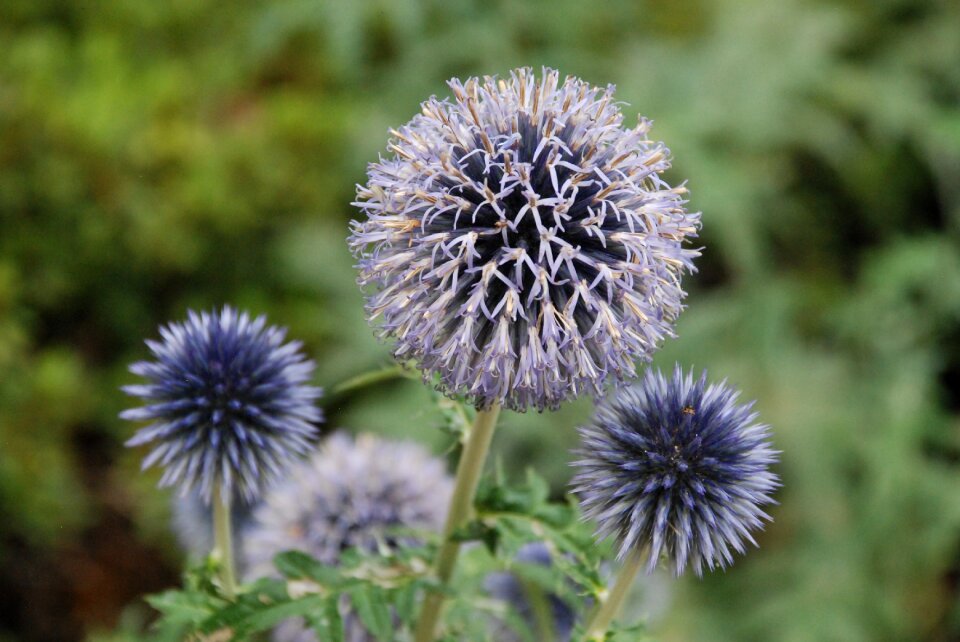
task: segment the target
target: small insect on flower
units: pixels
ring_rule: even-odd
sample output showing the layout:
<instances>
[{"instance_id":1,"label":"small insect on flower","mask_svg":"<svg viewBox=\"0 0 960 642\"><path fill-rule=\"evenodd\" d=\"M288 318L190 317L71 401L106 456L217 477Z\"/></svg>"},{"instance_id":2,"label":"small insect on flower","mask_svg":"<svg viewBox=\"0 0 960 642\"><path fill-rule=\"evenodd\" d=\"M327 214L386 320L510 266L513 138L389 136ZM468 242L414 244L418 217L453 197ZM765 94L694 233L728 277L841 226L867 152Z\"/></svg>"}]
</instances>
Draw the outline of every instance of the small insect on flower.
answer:
<instances>
[{"instance_id":1,"label":"small insect on flower","mask_svg":"<svg viewBox=\"0 0 960 642\"><path fill-rule=\"evenodd\" d=\"M252 578L273 574L273 557L283 551L300 549L327 565L337 565L346 549L357 548L371 552L417 543L415 535L400 531L440 531L453 485L443 461L432 456L418 444L383 440L367 434L355 438L343 433L334 433L312 457L292 470L288 478L267 493L261 505L254 513L254 522L244 541L245 562ZM289 620L273 631L275 642L315 642L316 638L299 620ZM349 614L343 606L348 641L355 642L374 642L375 638L365 630L357 618Z\"/></svg>"},{"instance_id":2,"label":"small insect on flower","mask_svg":"<svg viewBox=\"0 0 960 642\"><path fill-rule=\"evenodd\" d=\"M359 262L359 283L374 286L367 303L369 318L382 320L382 336L395 338L398 359L415 359L426 376L438 375L444 392L465 395L480 408L499 403L515 410L551 408L582 393L599 394L606 381L634 377L636 360L648 360L671 330L685 296L680 280L700 252L682 247L699 229L699 214L685 211L685 187L668 185L661 176L670 166L670 150L649 138L650 120L627 130L612 85L602 89L570 76L560 83L558 72L545 68L539 80L530 69L517 69L507 79L487 78L449 81L454 101L430 99L407 125L391 132L390 157L369 165L367 185L358 187L356 205L367 217L353 223L349 243Z\"/></svg>"},{"instance_id":3,"label":"small insect on flower","mask_svg":"<svg viewBox=\"0 0 960 642\"><path fill-rule=\"evenodd\" d=\"M304 456L313 449L317 436L316 425L323 417L314 402L321 394L321 389L307 385L315 365L301 355L299 342L284 343L286 330L266 325L265 317L252 318L227 306L219 312L188 313L187 321L159 328L163 340L146 342L157 361L134 363L129 370L147 380L146 384L124 386L125 393L144 399L150 405L121 412L122 419L154 422L138 431L126 444L131 447L150 444L154 447L143 462L143 469L157 464L165 468L160 486L179 485L184 494L195 488L207 504L217 483L225 500L239 496L249 503L257 498L272 480L281 477L290 461Z\"/></svg>"},{"instance_id":4,"label":"small insect on flower","mask_svg":"<svg viewBox=\"0 0 960 642\"><path fill-rule=\"evenodd\" d=\"M706 568L724 567L733 561L731 549L743 553L745 540L757 544L749 532L771 518L759 507L772 502L771 494L779 485L778 477L768 467L777 461L777 452L770 447L768 426L757 423L751 404L737 404L739 393L723 383L707 386L705 372L696 382L677 365L671 379L650 368L640 383L624 388L599 406L592 423L580 429L582 441L574 484L586 517L597 520L599 537L616 537L621 558L642 547L649 546L648 571L652 570L662 555L668 558L677 576L690 564L698 576Z\"/></svg>"}]
</instances>

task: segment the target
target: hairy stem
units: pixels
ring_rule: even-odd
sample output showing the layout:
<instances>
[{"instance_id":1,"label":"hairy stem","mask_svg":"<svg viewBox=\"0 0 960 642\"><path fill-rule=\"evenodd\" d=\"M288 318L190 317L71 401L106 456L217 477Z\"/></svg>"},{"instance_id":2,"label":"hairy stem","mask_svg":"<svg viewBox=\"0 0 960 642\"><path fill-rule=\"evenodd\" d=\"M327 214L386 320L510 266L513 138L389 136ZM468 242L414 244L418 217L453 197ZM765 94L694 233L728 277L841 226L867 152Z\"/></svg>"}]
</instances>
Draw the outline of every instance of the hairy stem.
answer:
<instances>
[{"instance_id":1,"label":"hairy stem","mask_svg":"<svg viewBox=\"0 0 960 642\"><path fill-rule=\"evenodd\" d=\"M444 531L444 538L435 563L435 574L442 584L447 584L453 572L461 545L451 539L451 535L466 523L469 518L477 486L492 439L500 409L499 405L493 405L489 410L478 410L474 423L468 435L458 465L454 490L449 506ZM441 593L430 592L426 595L415 634L415 642L433 642L444 598Z\"/></svg>"},{"instance_id":2,"label":"hairy stem","mask_svg":"<svg viewBox=\"0 0 960 642\"><path fill-rule=\"evenodd\" d=\"M236 592L236 585L233 554L230 509L230 497L225 497L220 482L215 484L212 500L213 506L214 538L214 554L218 559L220 566L221 580L223 591L229 599L233 599Z\"/></svg>"},{"instance_id":3,"label":"hairy stem","mask_svg":"<svg viewBox=\"0 0 960 642\"><path fill-rule=\"evenodd\" d=\"M599 642L603 640L610 626L626 598L640 568L644 565L646 558L646 551L644 546L633 550L626 558L614 585L607 596L599 602L590 619L587 626L585 639L589 642Z\"/></svg>"}]
</instances>

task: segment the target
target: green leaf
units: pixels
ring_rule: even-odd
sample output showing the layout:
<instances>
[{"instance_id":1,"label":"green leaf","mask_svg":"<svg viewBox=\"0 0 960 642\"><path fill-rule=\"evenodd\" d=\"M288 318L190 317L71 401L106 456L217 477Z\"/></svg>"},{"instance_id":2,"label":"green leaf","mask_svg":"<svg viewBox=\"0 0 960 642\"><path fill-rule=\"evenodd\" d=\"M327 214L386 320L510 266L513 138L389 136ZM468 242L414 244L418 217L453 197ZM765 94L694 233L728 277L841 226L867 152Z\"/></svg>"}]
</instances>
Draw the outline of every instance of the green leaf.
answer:
<instances>
[{"instance_id":1,"label":"green leaf","mask_svg":"<svg viewBox=\"0 0 960 642\"><path fill-rule=\"evenodd\" d=\"M501 537L496 522L490 523L478 520L473 520L451 533L451 539L454 541L464 542L471 541L479 541L484 544L491 555L496 556Z\"/></svg>"},{"instance_id":2,"label":"green leaf","mask_svg":"<svg viewBox=\"0 0 960 642\"><path fill-rule=\"evenodd\" d=\"M412 625L417 613L417 589L415 585L411 583L393 591L393 602L395 609L397 615L404 624Z\"/></svg>"},{"instance_id":3,"label":"green leaf","mask_svg":"<svg viewBox=\"0 0 960 642\"><path fill-rule=\"evenodd\" d=\"M253 603L237 604L236 610L226 610L221 612L221 626L229 626L238 638L258 632L270 629L288 618L305 616L310 613L321 610L324 605L324 598L318 595L310 595L295 600L271 604Z\"/></svg>"},{"instance_id":4,"label":"green leaf","mask_svg":"<svg viewBox=\"0 0 960 642\"><path fill-rule=\"evenodd\" d=\"M319 613L311 613L305 616L306 622L317 634L318 639L327 642L344 642L344 624L339 608L339 596L334 596L326 599Z\"/></svg>"},{"instance_id":5,"label":"green leaf","mask_svg":"<svg viewBox=\"0 0 960 642\"><path fill-rule=\"evenodd\" d=\"M335 588L341 585L343 581L340 573L336 568L324 565L311 556L299 551L287 551L278 554L274 559L274 563L281 574L290 579L309 579L329 588Z\"/></svg>"},{"instance_id":6,"label":"green leaf","mask_svg":"<svg viewBox=\"0 0 960 642\"><path fill-rule=\"evenodd\" d=\"M393 637L393 623L384 591L378 587L372 586L360 586L350 590L350 596L353 607L362 622L369 632L382 642L391 642Z\"/></svg>"},{"instance_id":7,"label":"green leaf","mask_svg":"<svg viewBox=\"0 0 960 642\"><path fill-rule=\"evenodd\" d=\"M225 603L205 594L172 590L156 595L147 596L146 601L154 608L162 613L166 622L173 624L184 624L197 625L212 615L218 607Z\"/></svg>"}]
</instances>

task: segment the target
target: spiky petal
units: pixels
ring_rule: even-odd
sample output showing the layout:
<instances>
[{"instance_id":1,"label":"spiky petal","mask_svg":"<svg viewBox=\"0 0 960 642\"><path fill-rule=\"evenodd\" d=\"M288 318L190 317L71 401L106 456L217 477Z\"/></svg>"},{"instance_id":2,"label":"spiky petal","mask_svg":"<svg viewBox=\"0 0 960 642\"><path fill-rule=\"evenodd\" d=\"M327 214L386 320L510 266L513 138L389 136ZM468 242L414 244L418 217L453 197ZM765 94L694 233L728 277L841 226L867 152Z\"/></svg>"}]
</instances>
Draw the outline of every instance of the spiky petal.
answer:
<instances>
[{"instance_id":1,"label":"spiky petal","mask_svg":"<svg viewBox=\"0 0 960 642\"><path fill-rule=\"evenodd\" d=\"M396 339L396 357L417 360L426 376L439 375L441 389L466 396L482 408L497 402L515 410L551 408L582 393L599 394L605 381L634 377L636 360L647 360L668 335L686 297L679 281L699 252L682 247L699 229L699 214L686 212L683 186L671 187L661 176L671 166L667 147L649 139L650 121L641 118L637 126L627 130L612 86L601 89L569 76L561 85L557 71L545 69L539 80L530 69L519 69L503 80L491 77L449 81L454 101L428 99L419 115L392 134L390 158L370 164L367 185L358 187L356 204L366 217L352 224L351 248L359 259L360 284L375 286L367 301L370 320L381 319L383 335Z\"/></svg>"},{"instance_id":2,"label":"spiky petal","mask_svg":"<svg viewBox=\"0 0 960 642\"><path fill-rule=\"evenodd\" d=\"M615 537L622 558L635 549L649 546L648 571L664 555L678 576L690 564L698 576L706 568L724 567L733 561L732 551L743 553L745 541L756 544L750 532L770 518L760 507L773 501L771 494L779 485L778 478L769 468L778 458L769 441L769 426L758 424L751 404L737 404L739 393L723 383L707 386L706 372L696 381L677 365L671 379L650 368L640 383L620 390L598 408L592 423L580 429L582 440L574 485L586 516L597 521L599 537Z\"/></svg>"},{"instance_id":3,"label":"spiky petal","mask_svg":"<svg viewBox=\"0 0 960 642\"><path fill-rule=\"evenodd\" d=\"M289 462L313 450L322 415L314 402L322 391L307 384L315 366L300 353L300 342L284 343L286 330L267 325L263 315L254 319L227 306L218 312L188 313L187 321L160 327L161 341L146 341L156 360L133 363L129 370L146 379L147 383L122 387L127 394L142 398L150 405L122 412L121 419L154 422L127 440L127 446L153 445L142 467L158 465L165 469L160 486L179 485L184 494L195 488L208 504L216 481L220 483L224 499L238 496L252 503L274 478L280 477Z\"/></svg>"}]
</instances>

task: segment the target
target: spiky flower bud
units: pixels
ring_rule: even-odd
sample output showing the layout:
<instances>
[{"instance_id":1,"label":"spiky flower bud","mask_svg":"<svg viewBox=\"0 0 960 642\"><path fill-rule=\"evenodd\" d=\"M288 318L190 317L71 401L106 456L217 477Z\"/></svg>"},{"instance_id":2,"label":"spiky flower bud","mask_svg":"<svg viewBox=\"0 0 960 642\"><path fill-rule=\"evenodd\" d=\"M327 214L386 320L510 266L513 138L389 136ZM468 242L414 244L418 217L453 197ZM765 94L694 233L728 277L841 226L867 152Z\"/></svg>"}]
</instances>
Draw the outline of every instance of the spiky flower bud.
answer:
<instances>
[{"instance_id":1,"label":"spiky flower bud","mask_svg":"<svg viewBox=\"0 0 960 642\"><path fill-rule=\"evenodd\" d=\"M759 507L772 502L771 494L779 485L778 478L769 468L777 459L777 452L770 447L768 426L757 423L751 404L737 404L739 393L723 383L706 387L706 372L696 381L677 365L671 379L650 368L641 382L623 389L599 407L592 423L580 429L582 440L574 485L586 516L597 521L599 537L616 537L621 559L631 551L649 546L648 572L664 554L678 576L690 563L698 576L705 566L711 570L732 563L732 549L742 554L745 540L757 544L749 532L771 518Z\"/></svg>"},{"instance_id":2,"label":"spiky flower bud","mask_svg":"<svg viewBox=\"0 0 960 642\"><path fill-rule=\"evenodd\" d=\"M598 394L606 381L635 377L635 360L646 360L671 332L685 295L679 279L699 253L682 245L699 230L699 215L684 210L686 188L669 186L660 175L671 166L667 147L649 139L650 121L640 118L638 126L627 130L611 85L603 90L570 76L560 85L558 72L546 68L538 80L530 69L518 69L502 80L491 77L449 82L455 101L431 99L422 104L422 113L393 133L389 148L394 157L370 164L368 184L358 187L356 204L367 219L353 222L350 246L359 259L360 284L375 286L367 301L370 319L382 319L382 334L396 339L395 356L418 361L426 376L437 374L443 391L465 395L481 408L497 402L515 410L551 408L583 392Z\"/></svg>"},{"instance_id":3,"label":"spiky flower bud","mask_svg":"<svg viewBox=\"0 0 960 642\"><path fill-rule=\"evenodd\" d=\"M143 462L144 469L156 464L165 467L160 486L179 485L184 493L196 488L209 504L215 484L219 482L224 499L239 496L253 502L273 479L280 477L289 461L301 457L313 448L322 414L313 401L321 395L320 389L307 385L314 365L302 356L299 342L284 343L286 330L267 325L263 315L254 319L227 306L219 312L189 313L187 321L160 327L161 341L146 340L157 361L134 363L129 370L147 380L146 384L124 386L125 393L144 399L149 405L125 411L119 416L132 421L153 421L126 442L129 447L152 444L153 448Z\"/></svg>"},{"instance_id":4,"label":"spiky flower bud","mask_svg":"<svg viewBox=\"0 0 960 642\"><path fill-rule=\"evenodd\" d=\"M415 543L412 535L399 534L400 530L440 531L453 486L443 461L433 457L422 447L414 443L386 441L367 434L352 438L342 432L328 438L310 459L291 471L289 477L266 495L262 504L254 513L254 522L244 541L245 561L252 577L271 574L273 556L283 551L300 549L327 565L338 565L342 553L351 548L373 551ZM273 637L278 642L302 642L316 639L298 620L290 620L276 629ZM357 642L373 642L374 638L365 631L357 619L348 615L345 621L348 639Z\"/></svg>"}]
</instances>

